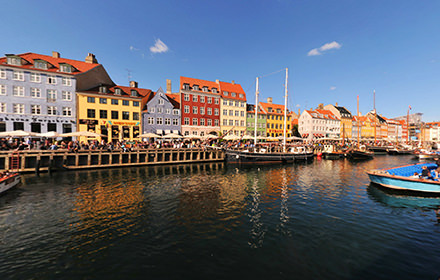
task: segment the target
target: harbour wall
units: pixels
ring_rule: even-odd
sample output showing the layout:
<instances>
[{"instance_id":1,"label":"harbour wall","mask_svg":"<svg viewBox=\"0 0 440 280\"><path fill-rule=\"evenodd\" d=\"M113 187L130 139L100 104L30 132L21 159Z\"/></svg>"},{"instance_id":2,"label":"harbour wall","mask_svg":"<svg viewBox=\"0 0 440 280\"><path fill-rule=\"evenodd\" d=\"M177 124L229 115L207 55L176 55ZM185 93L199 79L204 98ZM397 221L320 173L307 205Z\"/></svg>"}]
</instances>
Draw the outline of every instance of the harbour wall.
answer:
<instances>
[{"instance_id":1,"label":"harbour wall","mask_svg":"<svg viewBox=\"0 0 440 280\"><path fill-rule=\"evenodd\" d=\"M197 148L189 149L161 148L163 149L145 149L132 151L128 152L116 151L111 152L98 150L92 151L80 151L75 153L66 151L20 151L20 153L10 151L0 152L0 172L7 170L24 172L42 172L56 170L69 170L122 167L133 166L174 164L224 161L225 156L223 150L210 149L206 150Z\"/></svg>"}]
</instances>

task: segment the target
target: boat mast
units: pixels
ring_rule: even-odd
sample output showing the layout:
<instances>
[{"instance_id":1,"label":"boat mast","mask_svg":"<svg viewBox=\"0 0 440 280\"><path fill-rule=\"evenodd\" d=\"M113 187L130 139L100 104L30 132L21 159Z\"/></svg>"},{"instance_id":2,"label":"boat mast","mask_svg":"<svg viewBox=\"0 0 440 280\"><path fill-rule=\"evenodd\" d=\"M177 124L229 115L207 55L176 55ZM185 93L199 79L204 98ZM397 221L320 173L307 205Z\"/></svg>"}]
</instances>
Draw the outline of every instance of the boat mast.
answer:
<instances>
[{"instance_id":1,"label":"boat mast","mask_svg":"<svg viewBox=\"0 0 440 280\"><path fill-rule=\"evenodd\" d=\"M257 128L258 110L259 106L258 102L259 90L259 77L257 77L256 80L256 88L255 111L255 115L254 113L255 118L254 135L254 145L256 148L257 142Z\"/></svg>"},{"instance_id":2,"label":"boat mast","mask_svg":"<svg viewBox=\"0 0 440 280\"><path fill-rule=\"evenodd\" d=\"M375 105L375 90L373 91L373 95L374 101L373 99L374 105L374 142L373 146L377 145L376 144L376 123L377 115Z\"/></svg>"},{"instance_id":3,"label":"boat mast","mask_svg":"<svg viewBox=\"0 0 440 280\"><path fill-rule=\"evenodd\" d=\"M283 146L283 150L285 153L286 149L286 144L287 126L287 104L288 90L287 85L288 87L288 68L286 68L286 72L285 87L285 101L284 118L284 129Z\"/></svg>"},{"instance_id":4,"label":"boat mast","mask_svg":"<svg viewBox=\"0 0 440 280\"><path fill-rule=\"evenodd\" d=\"M357 137L357 141L358 151L360 148L360 128L359 124L360 120L359 111L359 94L357 97L357 112L358 120L357 125L358 127L357 131L358 129Z\"/></svg>"}]
</instances>

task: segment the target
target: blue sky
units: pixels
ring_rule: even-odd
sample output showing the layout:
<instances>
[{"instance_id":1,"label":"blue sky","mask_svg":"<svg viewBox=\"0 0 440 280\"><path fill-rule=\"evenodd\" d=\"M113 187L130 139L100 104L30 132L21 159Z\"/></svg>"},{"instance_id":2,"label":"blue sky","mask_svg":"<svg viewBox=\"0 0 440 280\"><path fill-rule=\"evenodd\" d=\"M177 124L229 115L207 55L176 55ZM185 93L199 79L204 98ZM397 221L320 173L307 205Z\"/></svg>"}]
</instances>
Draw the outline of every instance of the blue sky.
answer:
<instances>
[{"instance_id":1,"label":"blue sky","mask_svg":"<svg viewBox=\"0 0 440 280\"><path fill-rule=\"evenodd\" d=\"M360 112L365 113L373 108L373 90L376 90L376 110L387 117L406 115L408 105L412 107L411 113L422 112L424 121L440 120L439 100L440 78L440 1L361 1L349 0L333 1L325 0L231 1L227 0L217 1L81 1L28 1L4 1L0 22L3 34L0 50L1 54L31 52L51 55L51 51L59 51L63 57L83 60L88 52L94 53L117 84L128 85L128 70L141 87L155 90L166 87L166 79L172 79L173 91L178 91L180 75L209 80L235 81L241 84L252 104L255 99L255 78L261 75L261 100L272 96L275 103L283 104L284 73L265 75L289 67L289 106L291 110L316 108L319 103L337 103L356 113L356 96L360 95Z\"/></svg>"}]
</instances>

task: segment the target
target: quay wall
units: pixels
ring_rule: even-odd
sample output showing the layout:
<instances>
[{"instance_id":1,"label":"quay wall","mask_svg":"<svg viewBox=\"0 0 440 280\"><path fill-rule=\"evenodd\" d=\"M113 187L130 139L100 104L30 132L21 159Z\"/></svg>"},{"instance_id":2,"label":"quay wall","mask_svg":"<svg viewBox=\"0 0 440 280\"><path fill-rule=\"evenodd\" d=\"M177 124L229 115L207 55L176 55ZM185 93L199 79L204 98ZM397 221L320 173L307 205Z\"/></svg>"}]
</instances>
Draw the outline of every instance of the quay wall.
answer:
<instances>
[{"instance_id":1,"label":"quay wall","mask_svg":"<svg viewBox=\"0 0 440 280\"><path fill-rule=\"evenodd\" d=\"M207 149L185 149L163 148L161 149L149 149L137 150L129 152L115 151L80 151L76 153L61 150L51 151L21 151L17 154L12 151L0 152L0 172L6 170L18 170L13 168L18 165L19 172L41 172L55 170L69 170L105 168L133 166L152 165L180 164L185 163L196 163L224 161L225 156L223 150Z\"/></svg>"}]
</instances>

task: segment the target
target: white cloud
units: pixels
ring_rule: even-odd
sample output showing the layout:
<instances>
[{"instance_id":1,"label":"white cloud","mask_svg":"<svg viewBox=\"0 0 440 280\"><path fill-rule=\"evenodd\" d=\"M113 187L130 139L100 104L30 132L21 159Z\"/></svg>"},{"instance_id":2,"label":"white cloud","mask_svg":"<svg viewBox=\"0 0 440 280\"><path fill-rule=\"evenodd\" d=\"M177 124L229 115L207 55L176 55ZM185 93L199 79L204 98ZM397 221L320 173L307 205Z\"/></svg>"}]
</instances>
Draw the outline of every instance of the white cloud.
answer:
<instances>
[{"instance_id":1,"label":"white cloud","mask_svg":"<svg viewBox=\"0 0 440 280\"><path fill-rule=\"evenodd\" d=\"M155 42L155 45L150 47L150 51L153 53L164 53L168 51L168 46L159 39L158 38Z\"/></svg>"},{"instance_id":2,"label":"white cloud","mask_svg":"<svg viewBox=\"0 0 440 280\"><path fill-rule=\"evenodd\" d=\"M331 86L330 89L331 91L332 89L332 91L336 89L336 87L335 86Z\"/></svg>"},{"instance_id":3,"label":"white cloud","mask_svg":"<svg viewBox=\"0 0 440 280\"><path fill-rule=\"evenodd\" d=\"M307 55L310 56L322 55L323 53L324 52L333 49L339 49L343 46L334 40L333 42L327 43L318 48L315 48L309 51Z\"/></svg>"},{"instance_id":4,"label":"white cloud","mask_svg":"<svg viewBox=\"0 0 440 280\"><path fill-rule=\"evenodd\" d=\"M139 51L139 49L133 46L131 46L129 47L130 51Z\"/></svg>"}]
</instances>

